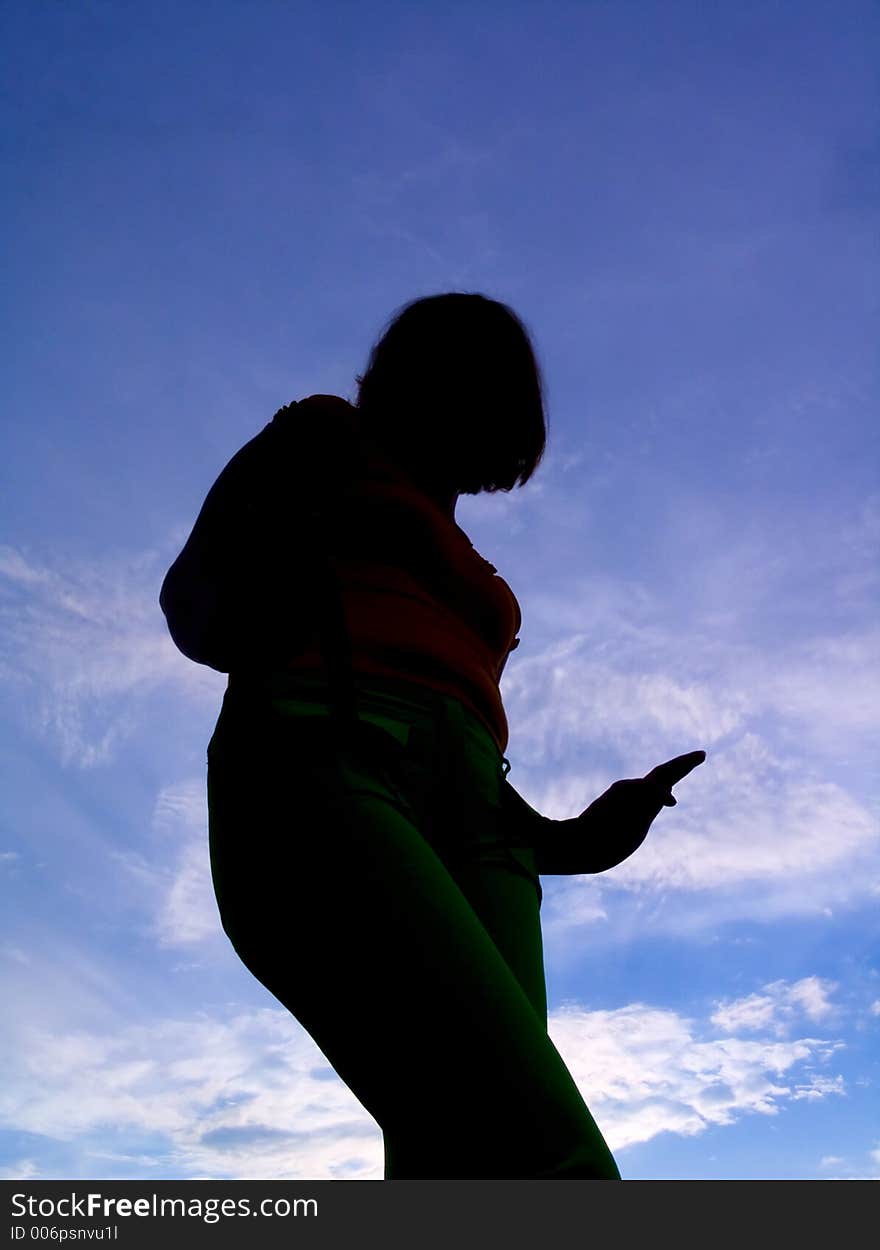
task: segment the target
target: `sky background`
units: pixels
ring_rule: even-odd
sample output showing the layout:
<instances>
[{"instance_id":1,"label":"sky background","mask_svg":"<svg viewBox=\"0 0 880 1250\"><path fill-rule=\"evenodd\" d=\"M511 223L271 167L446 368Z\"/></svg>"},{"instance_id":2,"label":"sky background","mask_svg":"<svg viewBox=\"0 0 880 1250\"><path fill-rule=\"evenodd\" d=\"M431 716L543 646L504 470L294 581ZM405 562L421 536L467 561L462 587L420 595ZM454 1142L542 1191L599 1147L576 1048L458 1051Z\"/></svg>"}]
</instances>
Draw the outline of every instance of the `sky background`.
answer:
<instances>
[{"instance_id":1,"label":"sky background","mask_svg":"<svg viewBox=\"0 0 880 1250\"><path fill-rule=\"evenodd\" d=\"M353 396L370 347L395 309L424 294L470 289L511 304L529 328L546 378L550 439L544 465L513 494L461 498L455 518L519 596L523 639L502 676L514 786L549 817L573 817L610 784L693 748L708 752L633 858L599 877L544 877L543 919L551 1033L627 1178L880 1178L880 843L877 735L880 700L878 406L879 9L865 1L455 3L6 2L2 9L4 453L0 461L0 680L2 684L0 1176L7 1178L381 1178L381 1131L298 1023L241 964L221 929L208 870L205 757L226 679L176 651L158 606L159 589L221 467L289 401L318 392Z\"/></svg>"}]
</instances>

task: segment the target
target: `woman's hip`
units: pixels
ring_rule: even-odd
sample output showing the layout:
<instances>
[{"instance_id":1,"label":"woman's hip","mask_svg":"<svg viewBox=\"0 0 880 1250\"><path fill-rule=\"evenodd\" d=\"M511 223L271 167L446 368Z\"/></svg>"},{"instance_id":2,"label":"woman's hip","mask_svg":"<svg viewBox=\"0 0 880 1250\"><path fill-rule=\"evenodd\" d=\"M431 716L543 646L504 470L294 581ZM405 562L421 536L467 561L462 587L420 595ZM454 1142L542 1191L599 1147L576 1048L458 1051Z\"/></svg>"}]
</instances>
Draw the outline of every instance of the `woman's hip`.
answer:
<instances>
[{"instance_id":1,"label":"woman's hip","mask_svg":"<svg viewBox=\"0 0 880 1250\"><path fill-rule=\"evenodd\" d=\"M458 700L409 683L375 679L358 687L358 721L352 733L341 741L331 718L328 692L318 681L290 683L265 690L228 689L208 751L209 777L214 779L215 807L221 791L229 793L236 783L277 803L288 799L315 812L311 822L318 827L322 803L331 807L368 793L393 805L420 830L448 866L501 861L511 870L529 878L540 899L540 885L531 849L509 847L501 803L501 788L507 765L488 729ZM321 837L321 829L315 826L312 836ZM307 836L301 823L297 837Z\"/></svg>"}]
</instances>

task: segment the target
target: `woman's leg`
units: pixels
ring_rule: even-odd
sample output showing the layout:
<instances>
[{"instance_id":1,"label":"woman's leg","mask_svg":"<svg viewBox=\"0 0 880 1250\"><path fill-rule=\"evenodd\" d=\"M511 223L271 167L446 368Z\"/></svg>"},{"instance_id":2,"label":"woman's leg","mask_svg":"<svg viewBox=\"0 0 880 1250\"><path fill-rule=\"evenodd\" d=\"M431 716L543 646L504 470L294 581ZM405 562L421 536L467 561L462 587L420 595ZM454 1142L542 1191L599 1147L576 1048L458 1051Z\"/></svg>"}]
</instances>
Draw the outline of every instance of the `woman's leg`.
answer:
<instances>
[{"instance_id":1,"label":"woman's leg","mask_svg":"<svg viewBox=\"0 0 880 1250\"><path fill-rule=\"evenodd\" d=\"M508 904L527 903L528 881L498 863L469 871L462 883L474 900L487 899L484 921L440 857L382 784L340 756L341 775L328 752L322 764L310 747L308 765L298 769L290 738L283 752L251 735L249 750L217 750L209 758L209 804L212 868L224 928L246 966L301 1022L339 1075L381 1126L386 1140L386 1178L619 1177L615 1163L569 1072L546 1033L545 1020L492 937L516 924Z\"/></svg>"}]
</instances>

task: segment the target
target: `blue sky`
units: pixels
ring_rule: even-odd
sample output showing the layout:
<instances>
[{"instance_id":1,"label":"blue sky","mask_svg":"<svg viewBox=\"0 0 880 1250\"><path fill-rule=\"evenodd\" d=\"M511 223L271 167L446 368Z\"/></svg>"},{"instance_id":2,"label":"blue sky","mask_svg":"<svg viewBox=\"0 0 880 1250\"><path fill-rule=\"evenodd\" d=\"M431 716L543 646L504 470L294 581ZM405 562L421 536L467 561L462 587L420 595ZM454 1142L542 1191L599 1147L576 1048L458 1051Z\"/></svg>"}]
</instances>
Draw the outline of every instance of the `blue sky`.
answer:
<instances>
[{"instance_id":1,"label":"blue sky","mask_svg":"<svg viewBox=\"0 0 880 1250\"><path fill-rule=\"evenodd\" d=\"M550 448L535 478L514 494L461 498L456 520L517 593L525 620L501 684L510 726L511 782L547 816L572 817L611 783L692 748L709 752L633 858L600 877L544 877L543 918L551 1032L627 1178L880 1177L880 839L876 737L880 693L877 306L880 104L874 64L880 21L871 3L437 3L176 3L5 4L2 22L8 57L0 136L4 156L5 400L0 583L2 973L0 1175L9 1178L380 1178L380 1130L299 1025L242 966L221 930L208 874L204 760L226 679L176 652L158 607L158 590L220 468L286 401L322 391L352 397L371 344L394 309L423 294L472 289L509 303L529 325L547 380Z\"/></svg>"}]
</instances>

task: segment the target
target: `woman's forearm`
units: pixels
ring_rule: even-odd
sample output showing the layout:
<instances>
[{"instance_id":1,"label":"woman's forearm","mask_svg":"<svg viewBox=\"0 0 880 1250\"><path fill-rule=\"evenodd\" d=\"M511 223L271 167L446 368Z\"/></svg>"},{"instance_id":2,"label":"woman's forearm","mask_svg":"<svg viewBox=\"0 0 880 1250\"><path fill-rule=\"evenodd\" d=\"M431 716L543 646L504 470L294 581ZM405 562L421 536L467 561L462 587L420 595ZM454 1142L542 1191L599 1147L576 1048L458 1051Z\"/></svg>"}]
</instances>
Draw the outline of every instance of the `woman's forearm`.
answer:
<instances>
[{"instance_id":1,"label":"woman's forearm","mask_svg":"<svg viewBox=\"0 0 880 1250\"><path fill-rule=\"evenodd\" d=\"M584 815L574 819L556 820L540 815L505 779L502 784L502 808L505 814L507 834L512 845L529 846L535 850L537 871L543 875L572 875L602 872L617 863L618 859L602 849L600 838L590 836L589 822Z\"/></svg>"},{"instance_id":2,"label":"woman's forearm","mask_svg":"<svg viewBox=\"0 0 880 1250\"><path fill-rule=\"evenodd\" d=\"M560 843L565 840L559 828L568 822L553 820L537 812L514 788L506 778L502 783L502 808L505 815L506 833L511 845L527 846L535 849L538 873L547 874L566 870L558 867Z\"/></svg>"}]
</instances>

